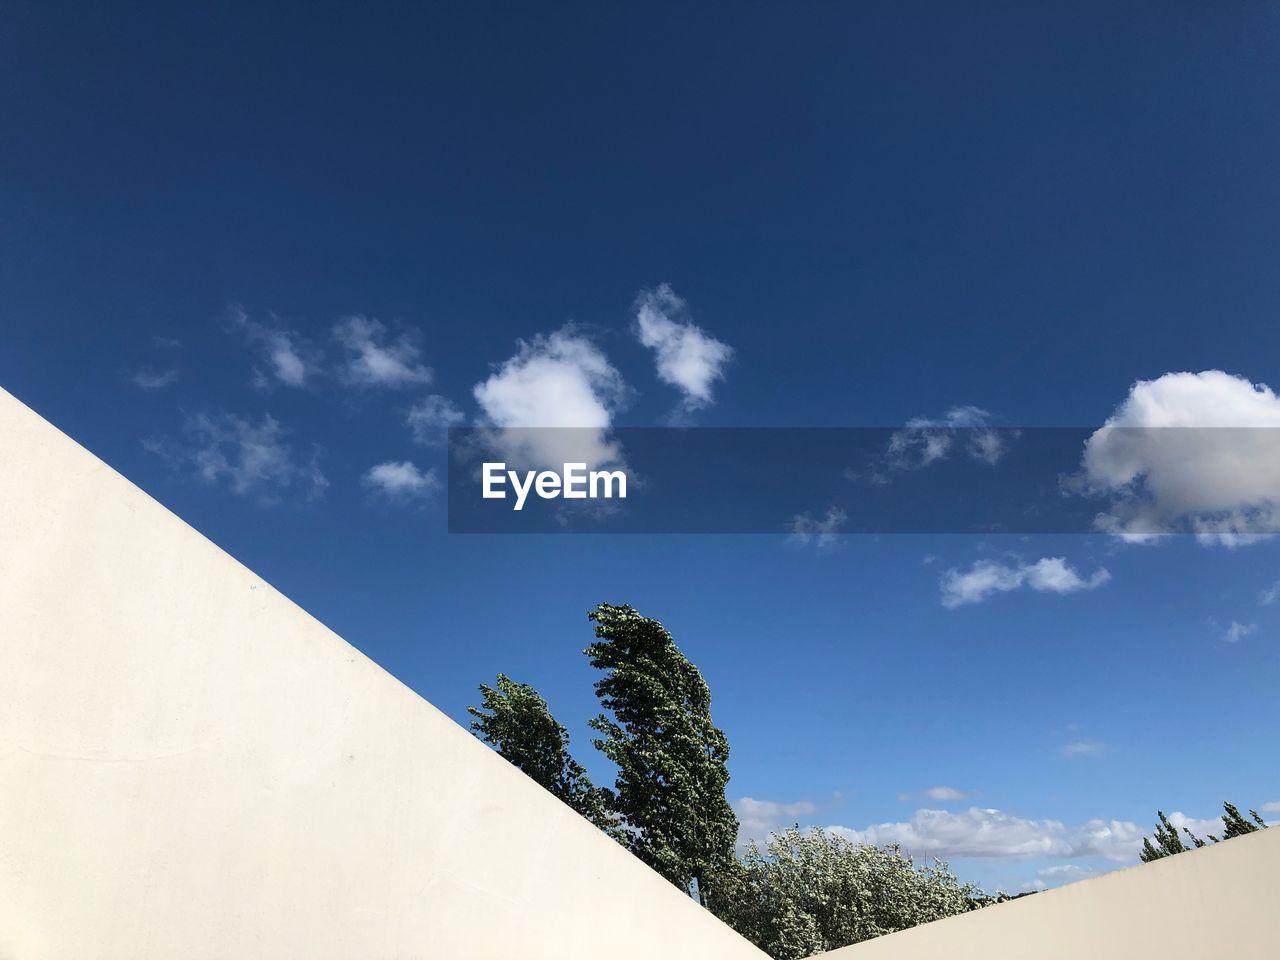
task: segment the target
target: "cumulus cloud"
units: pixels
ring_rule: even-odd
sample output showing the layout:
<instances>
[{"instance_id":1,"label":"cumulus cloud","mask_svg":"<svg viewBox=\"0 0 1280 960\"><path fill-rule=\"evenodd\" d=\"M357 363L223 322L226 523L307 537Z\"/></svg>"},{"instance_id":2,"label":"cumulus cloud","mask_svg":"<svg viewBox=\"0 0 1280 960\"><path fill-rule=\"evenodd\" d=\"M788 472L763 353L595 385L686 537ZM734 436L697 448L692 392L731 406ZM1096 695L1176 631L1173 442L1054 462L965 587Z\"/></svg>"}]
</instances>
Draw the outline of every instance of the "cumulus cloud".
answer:
<instances>
[{"instance_id":1,"label":"cumulus cloud","mask_svg":"<svg viewBox=\"0 0 1280 960\"><path fill-rule=\"evenodd\" d=\"M174 367L162 370L155 370L151 368L143 368L130 375L130 381L140 389L147 391L154 391L159 390L175 382L180 377L180 370Z\"/></svg>"},{"instance_id":2,"label":"cumulus cloud","mask_svg":"<svg viewBox=\"0 0 1280 960\"><path fill-rule=\"evenodd\" d=\"M339 374L345 383L358 386L396 388L404 388L429 384L433 377L432 371L421 362L421 352L413 336L408 331L392 338L384 324L375 319L358 314L341 320L334 326L333 335L346 355Z\"/></svg>"},{"instance_id":3,"label":"cumulus cloud","mask_svg":"<svg viewBox=\"0 0 1280 960\"><path fill-rule=\"evenodd\" d=\"M797 823L800 819L812 816L817 812L817 806L809 801L799 801L787 803L767 800L759 800L745 796L733 801L732 805L740 825L740 836L743 840L752 839L763 840L767 835Z\"/></svg>"},{"instance_id":4,"label":"cumulus cloud","mask_svg":"<svg viewBox=\"0 0 1280 960\"><path fill-rule=\"evenodd\" d=\"M1222 818L1197 819L1188 816L1179 811L1175 811L1168 816L1169 822L1179 834L1185 837L1184 829L1202 840L1212 836L1221 836L1224 826Z\"/></svg>"},{"instance_id":5,"label":"cumulus cloud","mask_svg":"<svg viewBox=\"0 0 1280 960\"><path fill-rule=\"evenodd\" d=\"M375 495L392 502L403 503L427 497L439 489L442 484L433 469L422 471L414 463L406 461L396 462L389 461L372 466L362 477L362 484Z\"/></svg>"},{"instance_id":6,"label":"cumulus cloud","mask_svg":"<svg viewBox=\"0 0 1280 960\"><path fill-rule=\"evenodd\" d=\"M1171 373L1132 385L1128 396L1086 443L1078 485L1086 491L1110 495L1110 507L1097 517L1098 528L1138 542L1170 533L1194 533L1204 542L1235 546L1280 531L1280 429L1280 398L1268 387L1216 369L1197 373Z\"/></svg>"},{"instance_id":7,"label":"cumulus cloud","mask_svg":"<svg viewBox=\"0 0 1280 960\"><path fill-rule=\"evenodd\" d=\"M329 483L318 466L318 456L314 451L308 456L301 456L287 440L289 431L271 416L263 415L257 422L223 412L214 414L198 414L188 418L184 426L184 438L181 442L151 441L146 444L148 449L166 458L172 464L191 468L198 479L210 484L224 483L235 494L254 498L264 504L278 503L285 493L293 493L303 500L311 500L321 495Z\"/></svg>"},{"instance_id":8,"label":"cumulus cloud","mask_svg":"<svg viewBox=\"0 0 1280 960\"><path fill-rule=\"evenodd\" d=\"M1135 859L1141 846L1142 832L1134 822L1096 819L1072 826L1050 819L1026 819L999 810L972 807L962 812L927 809L917 810L909 821L874 824L863 829L835 826L828 829L855 842L883 845L895 844L914 857L1030 858L1035 857L1074 858L1099 857L1119 861Z\"/></svg>"},{"instance_id":9,"label":"cumulus cloud","mask_svg":"<svg viewBox=\"0 0 1280 960\"><path fill-rule=\"evenodd\" d=\"M976 562L969 570L949 569L940 580L942 602L945 607L952 608L981 602L993 594L1013 591L1023 587L1039 592L1065 594L1095 589L1108 582L1112 575L1104 568L1100 568L1086 578L1082 576L1061 557L1046 557L1032 563L1008 564L985 560Z\"/></svg>"},{"instance_id":10,"label":"cumulus cloud","mask_svg":"<svg viewBox=\"0 0 1280 960\"><path fill-rule=\"evenodd\" d=\"M659 379L681 391L686 410L695 410L709 405L713 401L712 388L716 381L723 379L725 368L732 355L732 349L726 344L708 335L689 319L686 303L665 283L655 288L641 292L634 305L635 314L634 333L643 345L653 351Z\"/></svg>"},{"instance_id":11,"label":"cumulus cloud","mask_svg":"<svg viewBox=\"0 0 1280 960\"><path fill-rule=\"evenodd\" d=\"M838 541L838 533L848 520L846 512L836 507L831 507L824 516L816 519L807 513L795 516L792 522L788 542L798 545L807 545L812 543L821 548L834 546Z\"/></svg>"},{"instance_id":12,"label":"cumulus cloud","mask_svg":"<svg viewBox=\"0 0 1280 960\"><path fill-rule=\"evenodd\" d=\"M241 306L233 306L230 310L231 325L242 334L259 353L261 366L254 366L253 382L256 387L267 388L277 384L298 388L304 387L319 374L323 361L319 350L295 332L286 329L273 318L269 324L253 320Z\"/></svg>"},{"instance_id":13,"label":"cumulus cloud","mask_svg":"<svg viewBox=\"0 0 1280 960\"><path fill-rule=\"evenodd\" d=\"M519 343L518 353L498 366L487 379L475 385L472 391L487 424L495 428L489 438L511 464L525 468L559 468L564 462L584 462L591 469L621 464L622 452L608 432L614 416L626 398L626 386L620 374L591 340L569 327Z\"/></svg>"},{"instance_id":14,"label":"cumulus cloud","mask_svg":"<svg viewBox=\"0 0 1280 960\"><path fill-rule=\"evenodd\" d=\"M446 443L448 428L459 426L466 421L465 415L446 397L439 395L430 395L406 410L405 419L415 442L428 446L437 446Z\"/></svg>"},{"instance_id":15,"label":"cumulus cloud","mask_svg":"<svg viewBox=\"0 0 1280 960\"><path fill-rule=\"evenodd\" d=\"M1255 633L1257 629L1257 624L1253 623L1246 624L1236 621L1232 621L1224 632L1222 638L1225 642L1232 643L1236 643L1245 638Z\"/></svg>"}]
</instances>

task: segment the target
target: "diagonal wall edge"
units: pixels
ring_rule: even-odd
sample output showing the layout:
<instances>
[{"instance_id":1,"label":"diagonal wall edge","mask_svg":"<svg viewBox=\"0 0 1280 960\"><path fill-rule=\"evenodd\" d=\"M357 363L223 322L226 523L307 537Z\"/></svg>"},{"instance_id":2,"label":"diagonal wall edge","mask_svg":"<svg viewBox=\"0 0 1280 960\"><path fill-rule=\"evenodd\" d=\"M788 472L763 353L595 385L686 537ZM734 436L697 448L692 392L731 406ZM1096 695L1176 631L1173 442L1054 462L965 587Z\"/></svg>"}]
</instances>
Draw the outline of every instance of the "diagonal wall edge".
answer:
<instances>
[{"instance_id":1,"label":"diagonal wall edge","mask_svg":"<svg viewBox=\"0 0 1280 960\"><path fill-rule=\"evenodd\" d=\"M0 955L8 960L106 958L442 958L446 960L575 960L579 958L759 958L764 955L220 549L8 394L0 390Z\"/></svg>"}]
</instances>

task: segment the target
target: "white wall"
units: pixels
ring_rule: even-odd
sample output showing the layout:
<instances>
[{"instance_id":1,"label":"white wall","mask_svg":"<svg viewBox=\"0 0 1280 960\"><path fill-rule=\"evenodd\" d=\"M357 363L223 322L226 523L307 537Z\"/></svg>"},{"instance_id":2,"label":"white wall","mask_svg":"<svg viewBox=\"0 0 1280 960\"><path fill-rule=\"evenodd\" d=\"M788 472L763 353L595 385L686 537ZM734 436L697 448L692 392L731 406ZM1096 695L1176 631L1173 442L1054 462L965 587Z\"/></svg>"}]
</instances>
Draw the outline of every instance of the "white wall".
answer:
<instances>
[{"instance_id":1,"label":"white wall","mask_svg":"<svg viewBox=\"0 0 1280 960\"><path fill-rule=\"evenodd\" d=\"M0 957L134 960L186 958L429 958L515 960L595 958L757 958L763 955L264 582L7 394L0 390Z\"/></svg>"},{"instance_id":2,"label":"white wall","mask_svg":"<svg viewBox=\"0 0 1280 960\"><path fill-rule=\"evenodd\" d=\"M912 929L823 954L823 960L1085 960L1274 960L1280 956L1280 828L1274 828Z\"/></svg>"}]
</instances>

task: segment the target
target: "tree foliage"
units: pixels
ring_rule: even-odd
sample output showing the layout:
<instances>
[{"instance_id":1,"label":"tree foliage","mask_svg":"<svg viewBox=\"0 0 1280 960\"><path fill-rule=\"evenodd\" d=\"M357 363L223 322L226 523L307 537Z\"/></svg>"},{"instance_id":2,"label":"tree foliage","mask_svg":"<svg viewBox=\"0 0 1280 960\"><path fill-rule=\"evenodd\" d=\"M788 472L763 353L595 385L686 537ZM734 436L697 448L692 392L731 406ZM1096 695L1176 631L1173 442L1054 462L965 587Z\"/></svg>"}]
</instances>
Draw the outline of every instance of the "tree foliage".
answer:
<instances>
[{"instance_id":1,"label":"tree foliage","mask_svg":"<svg viewBox=\"0 0 1280 960\"><path fill-rule=\"evenodd\" d=\"M628 825L624 841L637 856L670 881L706 902L717 880L733 868L738 822L725 796L729 750L726 736L712 723L710 691L700 672L682 653L661 623L638 613L633 607L601 604L587 616L594 622L597 641L584 650L593 666L605 674L594 686L605 711L590 722L600 737L593 742L617 767L615 789L609 793L613 809Z\"/></svg>"},{"instance_id":2,"label":"tree foliage","mask_svg":"<svg viewBox=\"0 0 1280 960\"><path fill-rule=\"evenodd\" d=\"M1147 862L1206 846L1206 840L1197 837L1184 825L1181 830L1191 844L1185 844L1176 827L1171 824L1163 811L1158 811L1158 822L1154 830L1154 840L1144 837L1142 850L1139 855L1142 862ZM1267 825L1256 811L1250 810L1246 819L1232 803L1224 803L1224 813L1221 819L1224 826L1222 837L1208 835L1208 842L1213 843L1265 829Z\"/></svg>"},{"instance_id":3,"label":"tree foliage","mask_svg":"<svg viewBox=\"0 0 1280 960\"><path fill-rule=\"evenodd\" d=\"M495 747L498 753L583 816L610 833L615 833L616 825L609 811L607 793L594 786L585 770L569 753L569 736L566 728L553 717L546 702L533 687L498 674L494 688L480 683L482 705L467 707L473 718L472 730L485 741Z\"/></svg>"},{"instance_id":4,"label":"tree foliage","mask_svg":"<svg viewBox=\"0 0 1280 960\"><path fill-rule=\"evenodd\" d=\"M960 883L943 862L920 868L896 849L857 844L818 828L803 831L797 826L772 835L763 850L753 841L748 847L740 866L713 891L710 906L721 918L777 960L794 960L967 911L985 902L978 887Z\"/></svg>"}]
</instances>

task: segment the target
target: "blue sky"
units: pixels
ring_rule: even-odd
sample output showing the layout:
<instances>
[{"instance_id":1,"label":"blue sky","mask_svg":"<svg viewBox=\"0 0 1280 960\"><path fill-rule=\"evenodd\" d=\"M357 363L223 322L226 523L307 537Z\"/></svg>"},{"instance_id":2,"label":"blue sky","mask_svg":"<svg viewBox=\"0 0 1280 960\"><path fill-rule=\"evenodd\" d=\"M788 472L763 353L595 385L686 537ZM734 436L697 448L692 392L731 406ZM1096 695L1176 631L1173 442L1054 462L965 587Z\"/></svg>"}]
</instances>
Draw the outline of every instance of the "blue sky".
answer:
<instances>
[{"instance_id":1,"label":"blue sky","mask_svg":"<svg viewBox=\"0 0 1280 960\"><path fill-rule=\"evenodd\" d=\"M731 795L756 830L795 818L948 854L964 877L1013 889L1115 867L1160 807L1203 819L1226 798L1251 807L1280 802L1274 731L1280 604L1261 602L1280 575L1274 543L1229 548L1184 537L1145 547L1109 537L848 537L825 547L777 536L449 536L444 532L443 449L415 438L406 411L473 424L557 401L537 372L568 378L570 417L586 412L617 426L895 426L971 404L1007 426L1098 426L1126 402L1136 381L1156 381L1195 411L1273 409L1260 384L1280 384L1280 132L1274 122L1280 18L1273 4L1074 4L1067 7L791 4L386 6L375 11L332 5L131 5L128 11L7 4L0 62L0 382L459 721L479 682L502 670L542 690L599 777L584 723L593 712L584 612L599 601L629 602L664 621L707 676L733 747ZM635 332L637 297L659 298L675 339L643 341ZM1217 370L1239 385L1158 379L1173 372ZM1007 587L986 592L965 576L986 572ZM946 577L973 593L944 606ZM664 342L689 363L662 368Z\"/></svg>"}]
</instances>

